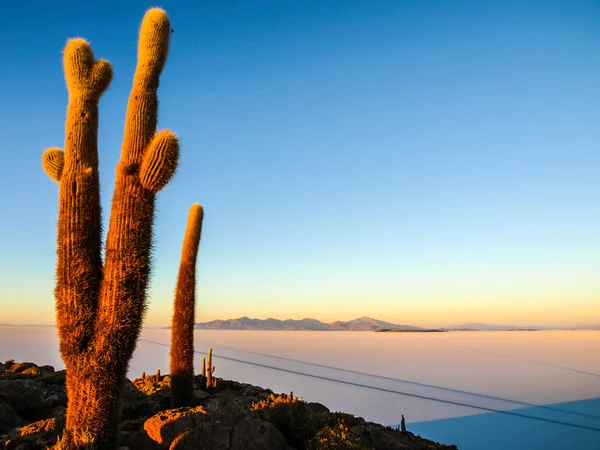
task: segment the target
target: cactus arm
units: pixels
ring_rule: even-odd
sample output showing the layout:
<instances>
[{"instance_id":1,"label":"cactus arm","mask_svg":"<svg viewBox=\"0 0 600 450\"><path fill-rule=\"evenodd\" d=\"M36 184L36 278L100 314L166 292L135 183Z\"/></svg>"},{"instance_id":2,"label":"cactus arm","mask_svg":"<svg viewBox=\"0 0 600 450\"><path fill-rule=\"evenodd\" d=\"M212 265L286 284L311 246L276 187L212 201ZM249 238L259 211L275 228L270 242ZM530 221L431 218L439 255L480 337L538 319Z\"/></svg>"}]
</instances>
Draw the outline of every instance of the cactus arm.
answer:
<instances>
[{"instance_id":1,"label":"cactus arm","mask_svg":"<svg viewBox=\"0 0 600 450\"><path fill-rule=\"evenodd\" d=\"M92 68L91 73L91 81L90 79L91 89L95 92L102 92L106 90L110 83L112 78L112 67L109 62L103 59L99 59L101 60L96 61Z\"/></svg>"},{"instance_id":2,"label":"cactus arm","mask_svg":"<svg viewBox=\"0 0 600 450\"><path fill-rule=\"evenodd\" d=\"M60 182L61 177L64 165L64 154L62 150L54 147L55 148L50 148L45 151L42 156L42 166L47 175L54 181Z\"/></svg>"},{"instance_id":3,"label":"cactus arm","mask_svg":"<svg viewBox=\"0 0 600 450\"><path fill-rule=\"evenodd\" d=\"M172 398L172 404L173 408L193 405L194 341L196 270L196 263L204 213L201 205L195 204L190 207L185 234L175 296L172 323L172 334L170 350L170 363Z\"/></svg>"},{"instance_id":4,"label":"cactus arm","mask_svg":"<svg viewBox=\"0 0 600 450\"><path fill-rule=\"evenodd\" d=\"M98 361L109 363L116 360L129 360L136 344L146 306L146 289L149 275L155 198L156 191L168 181L167 173L174 173L177 163L178 145L172 134L166 133L159 134L154 142L158 107L157 92L160 74L166 59L170 34L169 20L163 9L153 8L146 13L142 22L138 50L138 61L127 109L124 136L120 161L118 165L106 246L104 273L96 331L95 355ZM167 169L155 170L160 176L144 178L154 190L145 188L140 179L140 166L146 151L160 155Z\"/></svg>"},{"instance_id":5,"label":"cactus arm","mask_svg":"<svg viewBox=\"0 0 600 450\"><path fill-rule=\"evenodd\" d=\"M161 190L173 176L177 168L179 149L177 138L168 129L156 134L143 158L140 170L140 183L147 189L155 193Z\"/></svg>"},{"instance_id":6,"label":"cactus arm","mask_svg":"<svg viewBox=\"0 0 600 450\"><path fill-rule=\"evenodd\" d=\"M140 37L138 45L138 61L127 109L123 144L120 165L127 172L131 165L139 167L146 149L155 134L158 108L157 91L159 84L159 77L166 61L168 51L170 34L170 23L166 14L161 8L152 8L146 13L140 29Z\"/></svg>"}]
</instances>

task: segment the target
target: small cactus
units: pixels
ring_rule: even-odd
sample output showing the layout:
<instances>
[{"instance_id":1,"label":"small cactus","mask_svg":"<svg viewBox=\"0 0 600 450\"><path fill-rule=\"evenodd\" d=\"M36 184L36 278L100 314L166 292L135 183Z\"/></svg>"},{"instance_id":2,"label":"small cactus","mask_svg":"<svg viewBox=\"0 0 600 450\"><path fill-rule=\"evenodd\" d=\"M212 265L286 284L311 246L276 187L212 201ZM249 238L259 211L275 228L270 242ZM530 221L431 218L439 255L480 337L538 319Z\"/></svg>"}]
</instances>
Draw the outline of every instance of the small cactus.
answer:
<instances>
[{"instance_id":1,"label":"small cactus","mask_svg":"<svg viewBox=\"0 0 600 450\"><path fill-rule=\"evenodd\" d=\"M146 376L146 373L144 372L142 372L141 376L142 380L145 380Z\"/></svg>"},{"instance_id":2,"label":"small cactus","mask_svg":"<svg viewBox=\"0 0 600 450\"><path fill-rule=\"evenodd\" d=\"M201 373L203 378L206 378L206 359L204 356L202 359L202 371Z\"/></svg>"},{"instance_id":3,"label":"small cactus","mask_svg":"<svg viewBox=\"0 0 600 450\"><path fill-rule=\"evenodd\" d=\"M406 427L404 415L402 415L401 422L401 430L402 432L406 432Z\"/></svg>"},{"instance_id":4,"label":"small cactus","mask_svg":"<svg viewBox=\"0 0 600 450\"><path fill-rule=\"evenodd\" d=\"M212 378L215 370L215 368L212 364L212 346L209 350L208 355L206 371L207 375L206 380L206 387L208 388L212 387L216 387L216 380Z\"/></svg>"},{"instance_id":5,"label":"small cactus","mask_svg":"<svg viewBox=\"0 0 600 450\"><path fill-rule=\"evenodd\" d=\"M155 380L157 383L161 381L161 375L160 368L158 368L156 372L155 379Z\"/></svg>"}]
</instances>

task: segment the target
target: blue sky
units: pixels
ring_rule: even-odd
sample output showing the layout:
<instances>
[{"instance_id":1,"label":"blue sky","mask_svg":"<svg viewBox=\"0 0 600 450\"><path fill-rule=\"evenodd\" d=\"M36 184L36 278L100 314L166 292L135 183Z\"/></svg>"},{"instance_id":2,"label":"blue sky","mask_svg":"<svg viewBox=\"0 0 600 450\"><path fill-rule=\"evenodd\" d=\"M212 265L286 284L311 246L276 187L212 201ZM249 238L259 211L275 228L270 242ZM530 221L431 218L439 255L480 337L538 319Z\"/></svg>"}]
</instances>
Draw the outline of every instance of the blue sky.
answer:
<instances>
[{"instance_id":1,"label":"blue sky","mask_svg":"<svg viewBox=\"0 0 600 450\"><path fill-rule=\"evenodd\" d=\"M198 321L243 316L289 318L350 319L363 315L409 324L442 325L465 321L507 322L517 324L567 324L600 321L600 211L597 200L600 189L600 4L592 1L389 1L277 1L201 2L163 1L174 31L159 91L159 128L171 128L182 140L179 173L158 196L155 257L147 324L168 324L188 207L198 201L206 210L198 267ZM107 58L114 67L113 83L100 101L99 153L103 210L108 212L120 150L126 105L136 60L137 32L145 9L158 5L145 2L49 2L25 1L3 5L5 21L0 42L0 123L2 127L0 182L3 203L0 228L0 323L52 323L56 222L58 187L42 172L40 160L44 148L63 145L67 96L60 54L68 37L88 38L97 57Z\"/></svg>"}]
</instances>

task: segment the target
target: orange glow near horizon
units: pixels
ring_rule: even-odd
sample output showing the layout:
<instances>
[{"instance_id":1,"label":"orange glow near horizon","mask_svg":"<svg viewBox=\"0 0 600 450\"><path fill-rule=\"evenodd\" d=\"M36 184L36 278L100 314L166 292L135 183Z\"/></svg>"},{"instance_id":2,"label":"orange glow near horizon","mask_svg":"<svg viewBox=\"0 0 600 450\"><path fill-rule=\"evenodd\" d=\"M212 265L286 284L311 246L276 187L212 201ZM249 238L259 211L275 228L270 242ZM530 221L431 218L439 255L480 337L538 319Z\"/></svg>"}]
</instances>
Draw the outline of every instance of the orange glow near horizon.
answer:
<instances>
[{"instance_id":1,"label":"orange glow near horizon","mask_svg":"<svg viewBox=\"0 0 600 450\"><path fill-rule=\"evenodd\" d=\"M291 319L313 318L323 322L346 321L365 316L397 324L430 327L441 327L470 322L522 326L563 326L568 327L580 324L598 325L600 321L600 306L591 294L574 300L559 296L515 297L510 301L501 297L479 302L474 298L431 300L416 298L411 301L395 301L388 299L367 302L359 301L348 301L333 297L323 301L302 302L298 299L282 302L264 301L260 303L253 301L228 302L203 296L199 293L197 299L196 322L205 322L218 319L224 320L246 316L261 319L271 317L282 320ZM18 301L4 306L0 324L34 324L49 325L55 323L54 301L49 295L45 302ZM144 322L146 326L169 326L171 321L172 299L157 301L154 296L151 300Z\"/></svg>"}]
</instances>

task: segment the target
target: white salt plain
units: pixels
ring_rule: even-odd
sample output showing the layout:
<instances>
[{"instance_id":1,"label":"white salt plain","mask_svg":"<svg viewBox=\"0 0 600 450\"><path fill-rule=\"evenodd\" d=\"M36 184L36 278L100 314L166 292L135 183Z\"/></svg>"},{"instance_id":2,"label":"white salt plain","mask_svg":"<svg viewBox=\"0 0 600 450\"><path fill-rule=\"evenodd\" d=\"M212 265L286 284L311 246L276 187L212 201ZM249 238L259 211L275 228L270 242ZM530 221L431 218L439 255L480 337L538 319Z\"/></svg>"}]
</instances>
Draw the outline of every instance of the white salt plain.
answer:
<instances>
[{"instance_id":1,"label":"white salt plain","mask_svg":"<svg viewBox=\"0 0 600 450\"><path fill-rule=\"evenodd\" d=\"M208 348L212 347L216 376L267 387L276 392L293 392L308 401L318 401L333 410L344 411L387 425L399 424L402 413L406 417L408 429L430 438L456 444L460 449L505 448L504 438L513 449L600 448L600 331L577 331L406 333L277 331L211 331L197 330L195 334L197 368ZM11 358L64 368L58 352L58 342L55 327L0 326L0 359ZM144 329L130 367L129 378L139 377L142 371L168 373L170 329ZM551 405L552 410L535 406ZM510 411L509 415L493 411Z\"/></svg>"}]
</instances>

